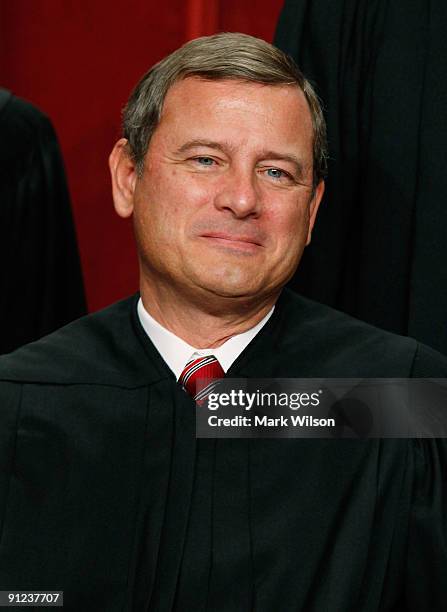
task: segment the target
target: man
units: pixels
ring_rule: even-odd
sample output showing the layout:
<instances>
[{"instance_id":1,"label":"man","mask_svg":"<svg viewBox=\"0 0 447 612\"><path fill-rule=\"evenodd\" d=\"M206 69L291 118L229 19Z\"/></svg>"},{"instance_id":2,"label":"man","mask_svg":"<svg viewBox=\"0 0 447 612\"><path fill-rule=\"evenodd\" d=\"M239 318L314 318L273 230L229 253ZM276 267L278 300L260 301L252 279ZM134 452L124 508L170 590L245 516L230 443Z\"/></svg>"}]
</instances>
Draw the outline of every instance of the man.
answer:
<instances>
[{"instance_id":1,"label":"man","mask_svg":"<svg viewBox=\"0 0 447 612\"><path fill-rule=\"evenodd\" d=\"M324 124L314 92L290 60L267 43L241 34L223 34L190 42L154 67L138 84L124 111L124 137L115 146L110 158L115 206L120 216L133 216L141 273L140 294L77 322L1 360L2 398L0 520L0 588L5 589L60 589L67 610L255 611L442 610L445 605L445 450L437 440L195 440L194 401L176 380L186 381L185 365L204 356L232 377L371 377L446 376L447 366L442 357L411 340L388 334L283 290L310 238L324 187Z\"/></svg>"}]
</instances>

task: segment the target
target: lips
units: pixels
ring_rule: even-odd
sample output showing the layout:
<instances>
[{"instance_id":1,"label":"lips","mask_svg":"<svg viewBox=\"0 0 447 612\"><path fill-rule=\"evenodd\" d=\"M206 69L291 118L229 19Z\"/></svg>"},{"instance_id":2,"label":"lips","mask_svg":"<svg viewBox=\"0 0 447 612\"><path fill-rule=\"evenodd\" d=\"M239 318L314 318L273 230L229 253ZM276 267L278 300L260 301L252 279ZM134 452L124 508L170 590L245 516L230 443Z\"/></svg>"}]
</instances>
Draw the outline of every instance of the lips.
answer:
<instances>
[{"instance_id":1,"label":"lips","mask_svg":"<svg viewBox=\"0 0 447 612\"><path fill-rule=\"evenodd\" d=\"M243 245L250 245L258 247L263 246L259 238L252 236L232 234L225 233L219 232L213 232L204 234L200 237L206 238L213 239L225 246L225 243L236 245L238 244Z\"/></svg>"}]
</instances>

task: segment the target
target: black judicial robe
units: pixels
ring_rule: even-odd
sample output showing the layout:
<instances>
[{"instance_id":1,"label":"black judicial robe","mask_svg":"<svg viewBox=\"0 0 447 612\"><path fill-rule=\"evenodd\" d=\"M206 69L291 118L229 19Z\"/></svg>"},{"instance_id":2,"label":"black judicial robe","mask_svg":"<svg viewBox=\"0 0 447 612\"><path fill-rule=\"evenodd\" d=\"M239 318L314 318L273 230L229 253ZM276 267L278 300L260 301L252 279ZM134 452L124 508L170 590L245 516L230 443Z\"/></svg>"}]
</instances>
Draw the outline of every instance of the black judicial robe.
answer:
<instances>
[{"instance_id":1,"label":"black judicial robe","mask_svg":"<svg viewBox=\"0 0 447 612\"><path fill-rule=\"evenodd\" d=\"M407 440L257 439L195 440L194 402L184 393L138 323L135 296L80 320L41 340L0 358L0 549L0 590L64 590L64 609L71 612L157 611L196 612L295 612L404 610L433 612L447 609L446 442L434 439ZM446 377L447 364L443 357L410 339L391 335L284 290L271 319L231 367L228 375L246 377Z\"/></svg>"},{"instance_id":2,"label":"black judicial robe","mask_svg":"<svg viewBox=\"0 0 447 612\"><path fill-rule=\"evenodd\" d=\"M324 200L320 207L311 245L305 249L299 270L290 284L299 292L387 330L413 337L447 355L447 239L447 173L445 169L445 146L447 135L447 1L441 0L285 0L274 43L294 58L306 76L314 82L322 99L328 126L329 170Z\"/></svg>"},{"instance_id":3,"label":"black judicial robe","mask_svg":"<svg viewBox=\"0 0 447 612\"><path fill-rule=\"evenodd\" d=\"M0 260L2 264L0 275L0 353L7 353L52 331L87 313L80 262L64 166L56 134L48 117L37 108L6 90L0 89Z\"/></svg>"}]
</instances>

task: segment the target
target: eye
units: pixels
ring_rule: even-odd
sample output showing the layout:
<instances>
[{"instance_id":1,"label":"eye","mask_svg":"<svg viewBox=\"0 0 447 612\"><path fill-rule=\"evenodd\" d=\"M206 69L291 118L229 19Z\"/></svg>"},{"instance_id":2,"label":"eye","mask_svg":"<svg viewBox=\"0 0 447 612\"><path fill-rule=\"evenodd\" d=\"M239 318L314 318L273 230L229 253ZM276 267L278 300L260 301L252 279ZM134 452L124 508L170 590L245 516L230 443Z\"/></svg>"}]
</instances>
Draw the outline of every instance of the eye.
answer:
<instances>
[{"instance_id":1,"label":"eye","mask_svg":"<svg viewBox=\"0 0 447 612\"><path fill-rule=\"evenodd\" d=\"M201 156L194 158L196 162L200 165L205 166L212 166L215 162L215 160L210 157L204 156Z\"/></svg>"},{"instance_id":2,"label":"eye","mask_svg":"<svg viewBox=\"0 0 447 612\"><path fill-rule=\"evenodd\" d=\"M269 177L276 179L287 178L292 178L287 173L277 168L268 168L266 172Z\"/></svg>"}]
</instances>

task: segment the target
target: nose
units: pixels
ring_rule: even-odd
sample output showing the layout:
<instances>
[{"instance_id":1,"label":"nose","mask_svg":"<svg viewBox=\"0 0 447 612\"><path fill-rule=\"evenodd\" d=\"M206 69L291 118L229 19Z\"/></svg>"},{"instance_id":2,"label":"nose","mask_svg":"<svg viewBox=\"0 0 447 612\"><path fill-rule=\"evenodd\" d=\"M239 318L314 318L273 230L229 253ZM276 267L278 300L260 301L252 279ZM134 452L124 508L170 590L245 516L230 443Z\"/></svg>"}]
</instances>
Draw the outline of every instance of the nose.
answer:
<instances>
[{"instance_id":1,"label":"nose","mask_svg":"<svg viewBox=\"0 0 447 612\"><path fill-rule=\"evenodd\" d=\"M215 205L220 211L228 210L237 218L258 217L261 211L261 195L256 182L255 172L248 168L242 169L233 169L228 171L222 179L219 189L215 197Z\"/></svg>"}]
</instances>

